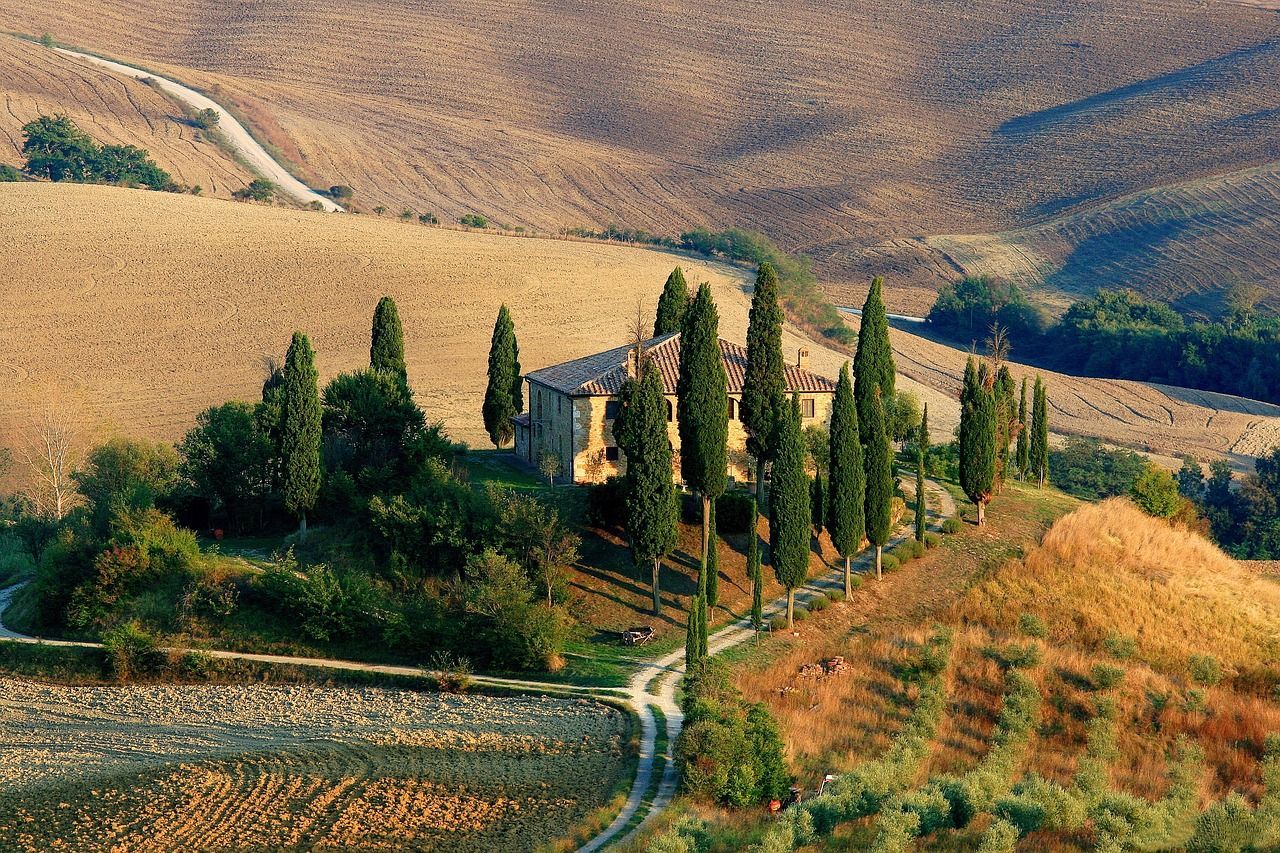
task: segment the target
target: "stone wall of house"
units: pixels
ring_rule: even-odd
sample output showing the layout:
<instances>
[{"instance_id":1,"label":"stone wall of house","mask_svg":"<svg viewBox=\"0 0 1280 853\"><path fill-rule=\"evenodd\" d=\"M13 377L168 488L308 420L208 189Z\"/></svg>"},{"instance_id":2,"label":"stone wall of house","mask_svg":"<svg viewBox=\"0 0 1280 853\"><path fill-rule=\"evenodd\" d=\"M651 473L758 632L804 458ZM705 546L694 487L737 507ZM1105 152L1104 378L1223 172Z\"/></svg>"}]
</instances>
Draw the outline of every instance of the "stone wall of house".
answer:
<instances>
[{"instance_id":1,"label":"stone wall of house","mask_svg":"<svg viewBox=\"0 0 1280 853\"><path fill-rule=\"evenodd\" d=\"M544 452L549 451L559 456L561 470L559 476L567 480L576 479L574 437L574 400L563 393L537 383L530 382L528 401L530 416L532 463L537 466Z\"/></svg>"},{"instance_id":2,"label":"stone wall of house","mask_svg":"<svg viewBox=\"0 0 1280 853\"><path fill-rule=\"evenodd\" d=\"M610 449L615 446L612 430L612 421L605 417L608 397L581 397L573 400L574 440L572 460L564 462L566 477L572 464L574 481L580 483L597 483L625 471L625 459L620 456L617 461L609 459ZM739 397L735 394L731 399L731 417L728 425L729 475L738 483L748 483L755 477L751 459L746 452L746 430L740 418ZM802 427L813 425L828 426L834 394L828 393L800 394L802 409ZM668 396L667 401L669 407L668 436L675 453L674 463L675 475L679 479L679 439L675 396ZM805 417L807 403L812 403L813 416Z\"/></svg>"}]
</instances>

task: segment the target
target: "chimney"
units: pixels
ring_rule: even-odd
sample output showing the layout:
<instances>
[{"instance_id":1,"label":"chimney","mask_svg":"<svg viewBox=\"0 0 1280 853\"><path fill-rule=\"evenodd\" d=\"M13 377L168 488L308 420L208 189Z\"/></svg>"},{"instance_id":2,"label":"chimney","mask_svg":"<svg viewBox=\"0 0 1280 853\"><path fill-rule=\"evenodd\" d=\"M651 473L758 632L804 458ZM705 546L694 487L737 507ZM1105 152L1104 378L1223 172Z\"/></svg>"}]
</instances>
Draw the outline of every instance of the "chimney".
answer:
<instances>
[{"instance_id":1,"label":"chimney","mask_svg":"<svg viewBox=\"0 0 1280 853\"><path fill-rule=\"evenodd\" d=\"M808 347L803 346L798 349L797 367L801 369L808 370L810 365L810 353Z\"/></svg>"},{"instance_id":2,"label":"chimney","mask_svg":"<svg viewBox=\"0 0 1280 853\"><path fill-rule=\"evenodd\" d=\"M636 347L632 347L627 351L625 367L627 377L634 379L637 375L638 369L638 352Z\"/></svg>"}]
</instances>

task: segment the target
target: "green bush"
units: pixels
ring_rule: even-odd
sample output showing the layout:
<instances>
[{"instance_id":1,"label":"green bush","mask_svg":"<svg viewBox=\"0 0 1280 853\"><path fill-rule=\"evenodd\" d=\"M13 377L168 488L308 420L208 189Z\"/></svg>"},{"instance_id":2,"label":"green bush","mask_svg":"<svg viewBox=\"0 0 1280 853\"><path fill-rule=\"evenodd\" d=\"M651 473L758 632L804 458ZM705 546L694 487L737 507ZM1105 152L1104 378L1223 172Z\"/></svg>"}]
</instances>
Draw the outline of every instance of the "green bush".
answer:
<instances>
[{"instance_id":1,"label":"green bush","mask_svg":"<svg viewBox=\"0 0 1280 853\"><path fill-rule=\"evenodd\" d=\"M472 213L461 216L458 222L463 226L483 229L488 227L489 223L487 217L476 213Z\"/></svg>"},{"instance_id":2,"label":"green bush","mask_svg":"<svg viewBox=\"0 0 1280 853\"><path fill-rule=\"evenodd\" d=\"M941 531L946 534L954 534L960 532L963 526L961 520L957 517L952 516L944 520L941 526Z\"/></svg>"},{"instance_id":3,"label":"green bush","mask_svg":"<svg viewBox=\"0 0 1280 853\"><path fill-rule=\"evenodd\" d=\"M828 600L833 603L839 603L845 601L845 595L843 589L830 589L825 592L825 595Z\"/></svg>"},{"instance_id":4,"label":"green bush","mask_svg":"<svg viewBox=\"0 0 1280 853\"><path fill-rule=\"evenodd\" d=\"M881 565L882 571L887 573L897 570L900 566L899 560L891 553L882 555Z\"/></svg>"},{"instance_id":5,"label":"green bush","mask_svg":"<svg viewBox=\"0 0 1280 853\"><path fill-rule=\"evenodd\" d=\"M0 183L11 182L18 182L22 181L22 176L21 172L10 164L0 163Z\"/></svg>"},{"instance_id":6,"label":"green bush","mask_svg":"<svg viewBox=\"0 0 1280 853\"><path fill-rule=\"evenodd\" d=\"M364 635L377 627L373 614L382 609L369 579L365 575L349 572L337 572L322 564L301 569L290 552L283 557L279 564L253 579L254 584L266 597L270 605L280 613L293 621L302 635L308 639L321 642L352 639Z\"/></svg>"},{"instance_id":7,"label":"green bush","mask_svg":"<svg viewBox=\"0 0 1280 853\"><path fill-rule=\"evenodd\" d=\"M927 549L932 549L938 546L941 542L941 538L937 533L930 531L926 531L924 538L924 544Z\"/></svg>"},{"instance_id":8,"label":"green bush","mask_svg":"<svg viewBox=\"0 0 1280 853\"><path fill-rule=\"evenodd\" d=\"M1019 618L1019 629L1024 635L1039 639L1045 639L1048 635L1048 628L1044 620L1035 614L1027 613L1022 613Z\"/></svg>"},{"instance_id":9,"label":"green bush","mask_svg":"<svg viewBox=\"0 0 1280 853\"><path fill-rule=\"evenodd\" d=\"M1103 794L1095 807L1091 809L1098 849L1116 849L1160 850L1180 848L1190 841L1196 829L1199 778L1203 768L1203 754L1199 748L1180 739L1170 769L1170 784L1163 799L1153 803L1127 793L1110 791Z\"/></svg>"},{"instance_id":10,"label":"green bush","mask_svg":"<svg viewBox=\"0 0 1280 853\"><path fill-rule=\"evenodd\" d=\"M590 485L586 490L586 502L585 519L588 525L602 529L622 529L626 523L626 513L622 480L616 476L610 476L604 482ZM717 524L721 520L717 510Z\"/></svg>"},{"instance_id":11,"label":"green bush","mask_svg":"<svg viewBox=\"0 0 1280 853\"><path fill-rule=\"evenodd\" d=\"M1018 829L1006 820L996 819L983 834L977 853L1015 853L1019 836Z\"/></svg>"},{"instance_id":12,"label":"green bush","mask_svg":"<svg viewBox=\"0 0 1280 853\"><path fill-rule=\"evenodd\" d=\"M1198 684L1205 686L1214 686L1221 682L1223 675L1221 664L1215 656L1207 655L1192 655L1189 660L1188 667L1192 679Z\"/></svg>"},{"instance_id":13,"label":"green bush","mask_svg":"<svg viewBox=\"0 0 1280 853\"><path fill-rule=\"evenodd\" d=\"M793 618L796 623L805 621L809 617L809 612L805 607L799 606L795 606L793 613Z\"/></svg>"},{"instance_id":14,"label":"green bush","mask_svg":"<svg viewBox=\"0 0 1280 853\"><path fill-rule=\"evenodd\" d=\"M829 600L823 595L816 595L806 605L807 609L814 614L822 611L829 605Z\"/></svg>"},{"instance_id":15,"label":"green bush","mask_svg":"<svg viewBox=\"0 0 1280 853\"><path fill-rule=\"evenodd\" d=\"M207 680L214 672L216 668L215 658L207 652L193 649L182 654L179 661L179 671L185 677L200 680Z\"/></svg>"},{"instance_id":16,"label":"green bush","mask_svg":"<svg viewBox=\"0 0 1280 853\"><path fill-rule=\"evenodd\" d=\"M1122 683L1126 674L1123 668L1107 664L1098 663L1093 665L1090 672L1090 680L1095 690L1109 690Z\"/></svg>"},{"instance_id":17,"label":"green bush","mask_svg":"<svg viewBox=\"0 0 1280 853\"><path fill-rule=\"evenodd\" d=\"M261 178L255 178L248 185L233 192L232 196L235 200L263 202L270 201L276 192L276 185L268 180Z\"/></svg>"},{"instance_id":18,"label":"green bush","mask_svg":"<svg viewBox=\"0 0 1280 853\"><path fill-rule=\"evenodd\" d=\"M1000 648L992 647L986 647L983 651L986 656L996 661L1003 667L1011 669L1024 669L1036 667L1043 661L1043 647L1038 643L1033 641L1023 645L1015 643L1010 643Z\"/></svg>"},{"instance_id":19,"label":"green bush","mask_svg":"<svg viewBox=\"0 0 1280 853\"><path fill-rule=\"evenodd\" d=\"M10 585L13 581L34 575L36 568L36 562L27 545L21 538L14 534L6 532L0 535L0 588Z\"/></svg>"},{"instance_id":20,"label":"green bush","mask_svg":"<svg viewBox=\"0 0 1280 853\"><path fill-rule=\"evenodd\" d=\"M755 497L745 490L736 489L726 492L717 499L715 517L718 534L744 534L752 529L752 523L756 517Z\"/></svg>"},{"instance_id":21,"label":"green bush","mask_svg":"<svg viewBox=\"0 0 1280 853\"><path fill-rule=\"evenodd\" d=\"M1131 659L1136 653L1137 647L1136 639L1132 637L1113 633L1104 640L1103 645L1107 652L1118 659L1123 660Z\"/></svg>"},{"instance_id":22,"label":"green bush","mask_svg":"<svg viewBox=\"0 0 1280 853\"><path fill-rule=\"evenodd\" d=\"M785 631L788 626L787 620L785 616L776 616L769 620L769 626L772 631Z\"/></svg>"},{"instance_id":23,"label":"green bush","mask_svg":"<svg viewBox=\"0 0 1280 853\"><path fill-rule=\"evenodd\" d=\"M156 638L133 622L118 626L102 636L102 641L110 672L117 680L124 681L141 677L153 677L162 671L165 660L164 654L158 650Z\"/></svg>"},{"instance_id":24,"label":"green bush","mask_svg":"<svg viewBox=\"0 0 1280 853\"><path fill-rule=\"evenodd\" d=\"M1194 834L1186 849L1195 853L1220 853L1258 849L1264 849L1254 844L1265 831L1259 824L1257 816L1241 794L1234 792L1223 800L1212 803L1197 819Z\"/></svg>"},{"instance_id":25,"label":"green bush","mask_svg":"<svg viewBox=\"0 0 1280 853\"><path fill-rule=\"evenodd\" d=\"M919 816L913 812L898 809L882 811L877 824L877 832L872 849L880 853L907 853L915 848L914 842L921 830Z\"/></svg>"}]
</instances>

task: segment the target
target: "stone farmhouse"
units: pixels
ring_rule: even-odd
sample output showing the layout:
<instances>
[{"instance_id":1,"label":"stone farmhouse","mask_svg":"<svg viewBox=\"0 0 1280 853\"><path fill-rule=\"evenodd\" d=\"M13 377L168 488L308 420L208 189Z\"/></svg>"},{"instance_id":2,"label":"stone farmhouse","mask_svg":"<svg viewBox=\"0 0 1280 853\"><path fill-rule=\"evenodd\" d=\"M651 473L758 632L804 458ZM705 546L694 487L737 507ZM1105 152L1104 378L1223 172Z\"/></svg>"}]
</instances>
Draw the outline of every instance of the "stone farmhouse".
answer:
<instances>
[{"instance_id":1,"label":"stone farmhouse","mask_svg":"<svg viewBox=\"0 0 1280 853\"><path fill-rule=\"evenodd\" d=\"M632 344L527 373L525 398L530 410L514 418L516 455L536 465L546 451L560 456L560 477L577 484L598 483L625 470L625 461L612 436L612 426L619 407L618 396L627 377L634 374L636 354ZM738 482L749 482L754 469L746 452L746 432L740 416L741 396L747 357L746 347L721 339L719 343L727 377L729 401L729 476ZM785 368L787 394L799 393L803 426L829 424L835 386L829 378L810 372L808 348L800 348L796 361ZM676 454L675 476L679 479L679 439L676 415L676 388L679 369L680 337L678 333L649 340L643 345L647 355L657 363L663 381L670 441Z\"/></svg>"}]
</instances>

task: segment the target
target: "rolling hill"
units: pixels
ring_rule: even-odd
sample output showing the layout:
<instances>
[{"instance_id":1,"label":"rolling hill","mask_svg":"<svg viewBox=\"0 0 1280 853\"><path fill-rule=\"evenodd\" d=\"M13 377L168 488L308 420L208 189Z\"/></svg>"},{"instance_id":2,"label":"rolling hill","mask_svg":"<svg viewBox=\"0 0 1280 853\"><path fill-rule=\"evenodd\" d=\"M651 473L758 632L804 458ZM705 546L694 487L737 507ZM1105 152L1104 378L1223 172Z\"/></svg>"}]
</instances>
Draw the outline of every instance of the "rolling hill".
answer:
<instances>
[{"instance_id":1,"label":"rolling hill","mask_svg":"<svg viewBox=\"0 0 1280 853\"><path fill-rule=\"evenodd\" d=\"M561 4L447 0L427 8L400 0L361 0L340 4L293 0L273 4L79 0L43 6L0 0L0 13L14 30L41 34L150 67L209 90L240 112L315 185L350 184L358 205L457 216L470 211L544 231L613 223L668 234L696 224L755 227L817 258L820 274L840 299L853 299L871 272L887 273L896 284L896 310L916 310L955 268L912 244L923 235L996 233L1076 214L1152 188L1280 161L1280 48L1274 11L1245 4L1180 0L1111 0L1090 4L880 0L839 9L813 0ZM1188 275L1200 292L1222 277L1207 255L1201 271L1193 251ZM1241 199L1238 216L1266 216L1269 198ZM1136 248L1135 269L1152 249Z\"/></svg>"}]
</instances>

